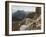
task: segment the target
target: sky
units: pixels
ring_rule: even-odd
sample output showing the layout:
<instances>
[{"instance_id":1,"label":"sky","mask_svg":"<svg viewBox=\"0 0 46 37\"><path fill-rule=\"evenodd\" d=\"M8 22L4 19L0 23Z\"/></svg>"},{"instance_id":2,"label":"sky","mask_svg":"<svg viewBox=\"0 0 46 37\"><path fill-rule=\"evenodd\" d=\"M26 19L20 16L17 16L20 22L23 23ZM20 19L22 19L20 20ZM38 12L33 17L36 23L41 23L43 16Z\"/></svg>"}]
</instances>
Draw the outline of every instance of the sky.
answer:
<instances>
[{"instance_id":1,"label":"sky","mask_svg":"<svg viewBox=\"0 0 46 37\"><path fill-rule=\"evenodd\" d=\"M12 5L12 13L16 12L18 10L23 10L27 12L29 11L30 12L35 12L36 11L36 7L30 6L20 6Z\"/></svg>"}]
</instances>

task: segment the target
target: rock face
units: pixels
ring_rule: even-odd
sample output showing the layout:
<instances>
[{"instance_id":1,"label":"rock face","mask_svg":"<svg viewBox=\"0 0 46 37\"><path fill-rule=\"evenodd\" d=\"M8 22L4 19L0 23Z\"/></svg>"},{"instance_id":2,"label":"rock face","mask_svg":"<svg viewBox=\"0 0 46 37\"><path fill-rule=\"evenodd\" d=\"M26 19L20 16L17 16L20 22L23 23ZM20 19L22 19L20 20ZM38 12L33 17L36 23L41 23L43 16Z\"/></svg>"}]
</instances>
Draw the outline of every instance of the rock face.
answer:
<instances>
[{"instance_id":1,"label":"rock face","mask_svg":"<svg viewBox=\"0 0 46 37\"><path fill-rule=\"evenodd\" d=\"M41 24L40 22L41 22L38 16L38 20L36 19L37 20L33 20L29 18L27 18L25 19L25 23L24 24L20 26L20 31L27 30L31 30L42 29L40 28Z\"/></svg>"},{"instance_id":2,"label":"rock face","mask_svg":"<svg viewBox=\"0 0 46 37\"><path fill-rule=\"evenodd\" d=\"M29 26L31 25L32 20L30 18L26 18L25 20L25 24L24 24L20 26L20 30L29 30Z\"/></svg>"},{"instance_id":3,"label":"rock face","mask_svg":"<svg viewBox=\"0 0 46 37\"><path fill-rule=\"evenodd\" d=\"M20 27L20 31L26 30L28 27L27 25L23 25Z\"/></svg>"}]
</instances>

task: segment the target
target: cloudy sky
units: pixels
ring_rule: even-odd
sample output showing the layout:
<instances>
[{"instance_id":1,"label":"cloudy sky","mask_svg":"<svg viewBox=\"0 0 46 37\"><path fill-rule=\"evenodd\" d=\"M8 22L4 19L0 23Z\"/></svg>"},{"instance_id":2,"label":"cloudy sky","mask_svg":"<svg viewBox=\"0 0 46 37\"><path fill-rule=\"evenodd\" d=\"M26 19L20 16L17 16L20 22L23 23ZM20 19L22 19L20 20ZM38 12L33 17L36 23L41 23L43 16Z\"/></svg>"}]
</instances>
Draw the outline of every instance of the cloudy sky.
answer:
<instances>
[{"instance_id":1,"label":"cloudy sky","mask_svg":"<svg viewBox=\"0 0 46 37\"><path fill-rule=\"evenodd\" d=\"M22 10L31 12L35 12L36 11L36 7L30 6L18 6L12 5L12 13L16 12L18 10Z\"/></svg>"}]
</instances>

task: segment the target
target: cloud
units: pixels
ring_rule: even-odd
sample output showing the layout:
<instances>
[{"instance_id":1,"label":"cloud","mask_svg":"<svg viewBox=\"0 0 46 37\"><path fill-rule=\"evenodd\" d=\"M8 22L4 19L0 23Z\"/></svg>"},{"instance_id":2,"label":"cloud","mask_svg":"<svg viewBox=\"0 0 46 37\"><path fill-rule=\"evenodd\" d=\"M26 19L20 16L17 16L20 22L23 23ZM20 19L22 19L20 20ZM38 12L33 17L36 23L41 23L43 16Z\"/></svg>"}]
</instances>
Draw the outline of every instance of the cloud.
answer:
<instances>
[{"instance_id":1,"label":"cloud","mask_svg":"<svg viewBox=\"0 0 46 37\"><path fill-rule=\"evenodd\" d=\"M13 5L12 8L12 13L16 12L18 10L22 10L31 12L35 12L36 8L37 7L29 6L17 6Z\"/></svg>"}]
</instances>

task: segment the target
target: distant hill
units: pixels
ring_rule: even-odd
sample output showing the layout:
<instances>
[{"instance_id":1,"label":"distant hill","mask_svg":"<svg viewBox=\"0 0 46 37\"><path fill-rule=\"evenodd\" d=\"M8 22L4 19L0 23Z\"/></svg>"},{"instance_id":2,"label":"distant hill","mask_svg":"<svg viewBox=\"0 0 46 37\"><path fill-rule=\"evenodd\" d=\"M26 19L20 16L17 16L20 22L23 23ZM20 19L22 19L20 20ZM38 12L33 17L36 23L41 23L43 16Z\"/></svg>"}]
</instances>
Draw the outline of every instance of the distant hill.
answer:
<instances>
[{"instance_id":1,"label":"distant hill","mask_svg":"<svg viewBox=\"0 0 46 37\"><path fill-rule=\"evenodd\" d=\"M21 11L19 10L15 12L12 14L12 20L21 20L25 18L27 14L26 13L25 11Z\"/></svg>"}]
</instances>

